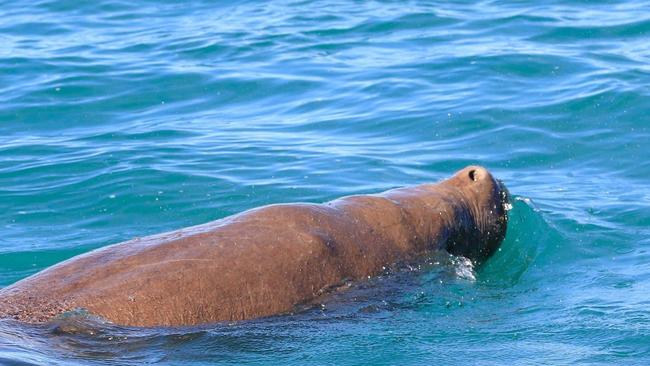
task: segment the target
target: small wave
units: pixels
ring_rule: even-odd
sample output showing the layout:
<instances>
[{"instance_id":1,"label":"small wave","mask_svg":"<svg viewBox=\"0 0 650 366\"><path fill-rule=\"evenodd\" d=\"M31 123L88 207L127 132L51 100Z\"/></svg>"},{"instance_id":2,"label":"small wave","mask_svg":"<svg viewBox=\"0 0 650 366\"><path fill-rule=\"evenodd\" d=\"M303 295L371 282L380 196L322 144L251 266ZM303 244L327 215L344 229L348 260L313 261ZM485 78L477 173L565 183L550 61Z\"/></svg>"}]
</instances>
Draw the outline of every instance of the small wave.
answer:
<instances>
[{"instance_id":1,"label":"small wave","mask_svg":"<svg viewBox=\"0 0 650 366\"><path fill-rule=\"evenodd\" d=\"M514 286L519 283L525 274L536 262L540 253L544 251L549 242L553 242L559 233L546 222L542 214L527 197L513 196L512 202L513 206L509 213L509 220L506 238L497 251L478 271L478 279L481 284L491 286Z\"/></svg>"}]
</instances>

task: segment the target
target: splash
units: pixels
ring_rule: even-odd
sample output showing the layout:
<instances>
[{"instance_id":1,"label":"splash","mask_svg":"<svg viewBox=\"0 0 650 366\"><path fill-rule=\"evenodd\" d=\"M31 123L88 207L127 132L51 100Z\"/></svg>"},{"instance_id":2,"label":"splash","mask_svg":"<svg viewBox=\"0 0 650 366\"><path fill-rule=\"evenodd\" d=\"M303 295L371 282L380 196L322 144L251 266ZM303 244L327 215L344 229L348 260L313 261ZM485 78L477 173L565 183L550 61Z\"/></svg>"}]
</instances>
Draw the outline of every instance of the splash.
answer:
<instances>
[{"instance_id":1,"label":"splash","mask_svg":"<svg viewBox=\"0 0 650 366\"><path fill-rule=\"evenodd\" d=\"M476 279L475 264L470 259L460 256L456 257L453 257L451 261L452 267L454 270L454 274L459 278L467 280L474 282Z\"/></svg>"}]
</instances>

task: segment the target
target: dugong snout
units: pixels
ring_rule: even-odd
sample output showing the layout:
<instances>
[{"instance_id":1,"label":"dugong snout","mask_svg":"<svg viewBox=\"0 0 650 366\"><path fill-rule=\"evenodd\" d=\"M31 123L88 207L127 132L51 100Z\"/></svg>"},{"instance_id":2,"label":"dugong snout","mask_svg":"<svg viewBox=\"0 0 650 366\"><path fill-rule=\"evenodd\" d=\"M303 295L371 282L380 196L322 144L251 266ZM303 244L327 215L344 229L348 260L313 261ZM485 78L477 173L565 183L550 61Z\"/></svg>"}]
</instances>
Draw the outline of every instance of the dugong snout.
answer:
<instances>
[{"instance_id":1,"label":"dugong snout","mask_svg":"<svg viewBox=\"0 0 650 366\"><path fill-rule=\"evenodd\" d=\"M508 190L502 182L494 178L488 170L479 166L469 166L455 173L448 181L443 181L441 185L448 185L460 191L463 198L459 199L462 204L466 204L469 215L465 218L471 222L462 229L458 239L449 242L447 249L450 253L464 256L473 260L480 261L485 259L494 253L506 235L508 218L508 211L510 207L510 196Z\"/></svg>"}]
</instances>

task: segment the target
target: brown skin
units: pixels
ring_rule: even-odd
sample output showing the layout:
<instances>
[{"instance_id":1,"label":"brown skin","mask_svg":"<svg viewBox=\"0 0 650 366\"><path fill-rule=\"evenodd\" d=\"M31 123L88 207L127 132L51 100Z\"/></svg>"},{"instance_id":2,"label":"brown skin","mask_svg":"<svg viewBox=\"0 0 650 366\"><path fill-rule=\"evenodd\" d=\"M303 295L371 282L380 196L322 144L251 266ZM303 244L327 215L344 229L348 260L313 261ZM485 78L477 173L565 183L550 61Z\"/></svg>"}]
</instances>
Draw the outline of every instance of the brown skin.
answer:
<instances>
[{"instance_id":1,"label":"brown skin","mask_svg":"<svg viewBox=\"0 0 650 366\"><path fill-rule=\"evenodd\" d=\"M112 245L75 257L0 290L0 316L31 322L44 322L64 312L81 308L117 324L136 326L175 326L248 319L291 311L296 305L307 302L348 280L357 280L382 273L382 268L401 261L412 260L428 252L441 249L476 260L484 259L494 252L504 237L507 224L505 189L483 167L469 166L443 182L391 190L377 195L349 196L323 204L286 204L266 206L202 225Z\"/></svg>"}]
</instances>

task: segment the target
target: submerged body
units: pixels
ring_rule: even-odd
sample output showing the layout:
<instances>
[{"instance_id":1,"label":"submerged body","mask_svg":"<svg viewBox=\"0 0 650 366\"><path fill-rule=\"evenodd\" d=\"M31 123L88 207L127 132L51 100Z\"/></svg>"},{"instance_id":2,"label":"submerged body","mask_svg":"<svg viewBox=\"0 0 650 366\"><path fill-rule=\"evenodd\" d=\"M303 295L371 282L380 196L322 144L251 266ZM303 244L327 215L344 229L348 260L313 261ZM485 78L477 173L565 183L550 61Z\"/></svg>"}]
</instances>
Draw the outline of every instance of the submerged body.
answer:
<instances>
[{"instance_id":1,"label":"submerged body","mask_svg":"<svg viewBox=\"0 0 650 366\"><path fill-rule=\"evenodd\" d=\"M117 324L138 326L187 325L254 318L291 311L296 305L309 301L346 281L380 274L383 268L397 262L414 259L429 251L442 249L477 260L486 258L498 247L505 234L507 223L505 189L483 167L466 167L444 182L397 189L374 195L345 197L323 204L287 204L266 206L202 225L105 247L60 263L0 291L0 317L9 317L28 322L44 322L66 311L84 309Z\"/></svg>"}]
</instances>

